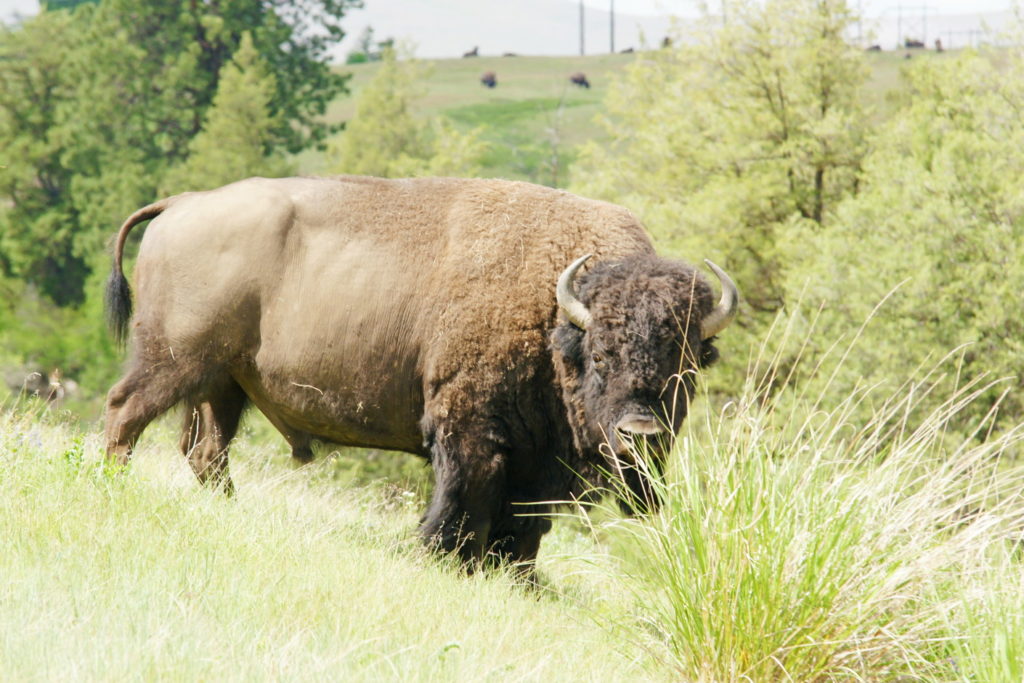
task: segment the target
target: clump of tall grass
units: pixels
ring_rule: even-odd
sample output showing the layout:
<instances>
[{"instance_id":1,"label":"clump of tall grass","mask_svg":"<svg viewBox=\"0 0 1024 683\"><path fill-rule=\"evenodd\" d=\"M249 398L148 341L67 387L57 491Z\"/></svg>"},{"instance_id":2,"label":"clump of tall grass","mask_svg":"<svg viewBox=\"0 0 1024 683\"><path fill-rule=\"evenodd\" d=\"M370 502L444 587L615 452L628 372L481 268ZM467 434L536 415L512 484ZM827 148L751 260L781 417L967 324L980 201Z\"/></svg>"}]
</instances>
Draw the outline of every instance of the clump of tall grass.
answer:
<instances>
[{"instance_id":1,"label":"clump of tall grass","mask_svg":"<svg viewBox=\"0 0 1024 683\"><path fill-rule=\"evenodd\" d=\"M880 401L873 387L859 387L831 406L822 395L810 397L778 375L779 357L756 359L745 392L739 399L688 424L675 445L665 475L653 479L661 510L645 519L614 519L596 529L613 544L617 578L632 605L632 622L616 626L648 633L648 646L686 681L970 680L975 681L1021 680L1024 660L1024 565L1013 551L1024 526L1024 468L1010 457L1024 437L1022 425L995 430L995 408L968 433L955 434L950 425L961 423L965 407L999 389L999 381L967 380L938 402L934 396L956 378L955 353ZM833 349L835 360L820 360L816 372L828 382L842 366L842 354ZM867 400L879 405L867 421L858 418Z\"/></svg>"}]
</instances>

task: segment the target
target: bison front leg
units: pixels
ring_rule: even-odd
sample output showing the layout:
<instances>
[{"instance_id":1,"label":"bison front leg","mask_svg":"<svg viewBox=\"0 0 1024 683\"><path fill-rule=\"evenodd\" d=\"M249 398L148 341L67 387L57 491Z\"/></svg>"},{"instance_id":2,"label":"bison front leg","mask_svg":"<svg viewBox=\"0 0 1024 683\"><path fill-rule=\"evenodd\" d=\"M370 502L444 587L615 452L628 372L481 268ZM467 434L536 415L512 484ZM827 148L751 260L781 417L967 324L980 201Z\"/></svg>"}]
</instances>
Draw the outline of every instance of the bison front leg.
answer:
<instances>
[{"instance_id":1,"label":"bison front leg","mask_svg":"<svg viewBox=\"0 0 1024 683\"><path fill-rule=\"evenodd\" d=\"M524 575L531 575L543 535L551 529L552 523L536 505L522 506L521 515L514 514L517 506L513 505L513 509L505 518L497 523L491 534L491 542L488 552L488 558L496 564L506 563L513 565Z\"/></svg>"},{"instance_id":2,"label":"bison front leg","mask_svg":"<svg viewBox=\"0 0 1024 683\"><path fill-rule=\"evenodd\" d=\"M505 504L504 483L504 456L484 435L475 435L473 429L460 437L439 428L431 446L431 461L435 475L435 486L430 504L421 524L421 535L429 546L443 552L457 554L470 572L480 563L486 550L493 521Z\"/></svg>"}]
</instances>

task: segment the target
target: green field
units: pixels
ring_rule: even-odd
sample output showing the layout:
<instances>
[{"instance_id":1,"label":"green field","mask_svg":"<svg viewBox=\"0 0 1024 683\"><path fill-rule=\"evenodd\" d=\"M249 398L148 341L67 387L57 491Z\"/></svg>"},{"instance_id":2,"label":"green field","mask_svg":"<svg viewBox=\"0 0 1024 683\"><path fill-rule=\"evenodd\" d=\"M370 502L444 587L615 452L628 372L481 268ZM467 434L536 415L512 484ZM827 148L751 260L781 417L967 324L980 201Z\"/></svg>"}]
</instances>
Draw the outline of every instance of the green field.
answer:
<instances>
[{"instance_id":1,"label":"green field","mask_svg":"<svg viewBox=\"0 0 1024 683\"><path fill-rule=\"evenodd\" d=\"M56 424L41 415L0 412L0 576L0 678L7 680L412 680L641 680L661 677L655 664L636 644L622 643L596 623L602 607L594 599L596 581L583 563L561 565L556 553L548 554L544 574L559 577L558 592L525 589L503 574L467 578L459 570L426 555L413 533L421 500L394 488L355 489L331 484L330 462L296 471L269 449L242 439L233 470L242 487L234 500L201 489L175 452L174 437L158 427L149 431L128 476L103 474L96 434ZM592 547L578 532L567 528L555 534L551 545L565 552Z\"/></svg>"},{"instance_id":2,"label":"green field","mask_svg":"<svg viewBox=\"0 0 1024 683\"><path fill-rule=\"evenodd\" d=\"M563 187L568 184L576 146L591 141L600 143L608 138L597 119L604 112L603 102L608 89L631 63L645 58L643 53L570 57L486 57L471 59L425 60L434 67L421 83L422 95L415 104L420 116L444 115L464 131L480 126L490 149L482 161L484 176L516 179ZM892 53L867 53L871 76L866 92L879 121L889 112L888 95L900 87L899 71L907 61L904 52ZM351 95L333 102L325 117L334 124L351 118L359 92L378 70L378 62L337 67L340 72L351 74ZM299 168L304 173L324 173L323 155L311 151L299 156ZM578 71L585 73L592 87L586 90L570 83L567 76ZM488 70L497 73L498 87L490 89L480 85L479 76ZM914 59L948 59L955 51L938 54L918 50ZM557 155L559 171L553 174L551 160Z\"/></svg>"}]
</instances>

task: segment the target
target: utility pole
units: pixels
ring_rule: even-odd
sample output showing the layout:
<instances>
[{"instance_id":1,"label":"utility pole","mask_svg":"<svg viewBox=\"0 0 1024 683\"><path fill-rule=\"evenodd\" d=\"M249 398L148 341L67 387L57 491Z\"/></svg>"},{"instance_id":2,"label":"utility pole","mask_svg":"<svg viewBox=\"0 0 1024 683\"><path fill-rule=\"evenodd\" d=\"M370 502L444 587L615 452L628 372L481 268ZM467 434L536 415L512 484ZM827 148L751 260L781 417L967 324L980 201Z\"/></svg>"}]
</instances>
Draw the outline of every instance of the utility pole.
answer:
<instances>
[{"instance_id":1,"label":"utility pole","mask_svg":"<svg viewBox=\"0 0 1024 683\"><path fill-rule=\"evenodd\" d=\"M584 7L583 0L580 0L579 5L579 30L580 52L580 56L584 56Z\"/></svg>"},{"instance_id":2,"label":"utility pole","mask_svg":"<svg viewBox=\"0 0 1024 683\"><path fill-rule=\"evenodd\" d=\"M613 55L615 52L615 4L614 0L610 0L610 51Z\"/></svg>"},{"instance_id":3,"label":"utility pole","mask_svg":"<svg viewBox=\"0 0 1024 683\"><path fill-rule=\"evenodd\" d=\"M864 47L862 26L863 20L863 9L862 0L858 0L857 17L857 45L860 49Z\"/></svg>"},{"instance_id":4,"label":"utility pole","mask_svg":"<svg viewBox=\"0 0 1024 683\"><path fill-rule=\"evenodd\" d=\"M899 6L897 12L898 10L897 19L897 49L903 48L902 23L902 6Z\"/></svg>"}]
</instances>

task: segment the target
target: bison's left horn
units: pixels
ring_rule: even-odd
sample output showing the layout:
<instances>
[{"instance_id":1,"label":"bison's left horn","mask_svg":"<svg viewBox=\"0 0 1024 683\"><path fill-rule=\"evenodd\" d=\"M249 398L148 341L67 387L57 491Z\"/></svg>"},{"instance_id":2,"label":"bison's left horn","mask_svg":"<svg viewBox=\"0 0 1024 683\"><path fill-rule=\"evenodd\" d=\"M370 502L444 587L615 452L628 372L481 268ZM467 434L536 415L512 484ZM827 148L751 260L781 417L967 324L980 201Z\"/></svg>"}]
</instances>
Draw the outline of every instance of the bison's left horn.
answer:
<instances>
[{"instance_id":1,"label":"bison's left horn","mask_svg":"<svg viewBox=\"0 0 1024 683\"><path fill-rule=\"evenodd\" d=\"M711 261L705 258L705 263L716 275L720 281L722 292L721 299L716 307L703 321L701 331L702 339L707 339L718 334L727 327L735 318L738 306L739 294L737 287L728 274Z\"/></svg>"},{"instance_id":2,"label":"bison's left horn","mask_svg":"<svg viewBox=\"0 0 1024 683\"><path fill-rule=\"evenodd\" d=\"M592 255L588 254L581 257L568 266L559 276L556 289L556 297L558 305L569 321L578 327L585 330L589 325L592 319L591 315L586 307L577 297L573 281L577 271Z\"/></svg>"}]
</instances>

